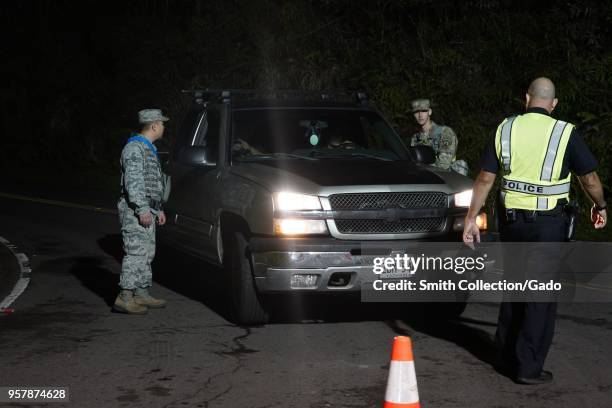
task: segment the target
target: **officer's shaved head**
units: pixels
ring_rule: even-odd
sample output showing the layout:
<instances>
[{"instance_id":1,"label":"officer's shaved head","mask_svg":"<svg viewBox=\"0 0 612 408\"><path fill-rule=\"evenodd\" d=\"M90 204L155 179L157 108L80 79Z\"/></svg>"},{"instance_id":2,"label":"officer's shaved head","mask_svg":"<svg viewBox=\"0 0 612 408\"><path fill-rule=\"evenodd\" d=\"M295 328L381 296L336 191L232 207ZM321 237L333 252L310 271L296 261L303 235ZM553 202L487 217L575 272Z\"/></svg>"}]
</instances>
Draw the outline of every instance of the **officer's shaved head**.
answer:
<instances>
[{"instance_id":1,"label":"officer's shaved head","mask_svg":"<svg viewBox=\"0 0 612 408\"><path fill-rule=\"evenodd\" d=\"M555 108L557 101L555 94L555 87L553 82L549 79L545 77L539 77L532 81L527 91L526 98L526 108L539 107L543 108L551 112Z\"/></svg>"},{"instance_id":2,"label":"officer's shaved head","mask_svg":"<svg viewBox=\"0 0 612 408\"><path fill-rule=\"evenodd\" d=\"M550 79L544 77L540 77L532 81L528 89L528 93L532 98L536 98L548 100L551 100L555 98L555 87L553 83Z\"/></svg>"}]
</instances>

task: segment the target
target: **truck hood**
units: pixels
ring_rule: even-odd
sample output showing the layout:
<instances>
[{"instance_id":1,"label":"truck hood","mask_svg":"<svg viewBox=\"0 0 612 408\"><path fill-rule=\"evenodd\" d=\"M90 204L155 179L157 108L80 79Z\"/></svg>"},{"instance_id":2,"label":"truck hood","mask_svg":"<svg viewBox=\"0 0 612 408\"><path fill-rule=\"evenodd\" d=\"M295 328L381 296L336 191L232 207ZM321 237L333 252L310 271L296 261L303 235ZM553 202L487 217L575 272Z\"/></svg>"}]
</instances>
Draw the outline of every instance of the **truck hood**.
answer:
<instances>
[{"instance_id":1,"label":"truck hood","mask_svg":"<svg viewBox=\"0 0 612 408\"><path fill-rule=\"evenodd\" d=\"M471 188L472 180L453 172L442 171L431 167L418 165L410 162L402 161L390 161L354 159L314 160L284 160L264 160L256 162L242 162L233 166L231 172L245 178L262 185L271 191L298 191L308 194L320 194L329 187L360 186L425 185L439 187L438 191L453 192Z\"/></svg>"}]
</instances>

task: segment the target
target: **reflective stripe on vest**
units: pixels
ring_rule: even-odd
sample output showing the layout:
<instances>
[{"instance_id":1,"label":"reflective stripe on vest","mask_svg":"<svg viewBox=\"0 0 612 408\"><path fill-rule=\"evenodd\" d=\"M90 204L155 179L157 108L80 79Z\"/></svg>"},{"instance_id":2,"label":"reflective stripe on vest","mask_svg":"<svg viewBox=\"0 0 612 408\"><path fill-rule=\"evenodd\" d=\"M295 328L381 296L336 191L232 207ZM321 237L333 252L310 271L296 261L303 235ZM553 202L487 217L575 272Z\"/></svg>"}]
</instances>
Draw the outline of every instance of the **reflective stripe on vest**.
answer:
<instances>
[{"instance_id":1,"label":"reflective stripe on vest","mask_svg":"<svg viewBox=\"0 0 612 408\"><path fill-rule=\"evenodd\" d=\"M549 210L555 206L558 199L569 197L570 187L570 174L563 180L559 179L561 174L563 157L574 125L561 121L557 121L547 116L534 113L535 117L529 114L509 118L498 127L497 136L498 140L496 144L498 156L505 173L502 184L502 198L505 204L510 208ZM538 145L542 132L549 132L546 146ZM522 160L513 164L513 154L515 160Z\"/></svg>"},{"instance_id":2,"label":"reflective stripe on vest","mask_svg":"<svg viewBox=\"0 0 612 408\"><path fill-rule=\"evenodd\" d=\"M511 153L510 149L511 137L512 125L516 117L510 117L502 127L501 136L501 154L503 167L506 172L510 172L510 167Z\"/></svg>"},{"instance_id":3,"label":"reflective stripe on vest","mask_svg":"<svg viewBox=\"0 0 612 408\"><path fill-rule=\"evenodd\" d=\"M570 184L569 182L562 184L547 186L511 180L507 180L504 177L502 187L504 190L535 195L543 195L548 196L566 194L570 192Z\"/></svg>"},{"instance_id":4,"label":"reflective stripe on vest","mask_svg":"<svg viewBox=\"0 0 612 408\"><path fill-rule=\"evenodd\" d=\"M550 138L546 155L542 168L540 180L547 181L551 181L553 168L562 135L567 123L562 121L557 121L554 127Z\"/></svg>"},{"instance_id":5,"label":"reflective stripe on vest","mask_svg":"<svg viewBox=\"0 0 612 408\"><path fill-rule=\"evenodd\" d=\"M540 210L547 210L548 208L548 198L544 197L537 197L537 209Z\"/></svg>"}]
</instances>

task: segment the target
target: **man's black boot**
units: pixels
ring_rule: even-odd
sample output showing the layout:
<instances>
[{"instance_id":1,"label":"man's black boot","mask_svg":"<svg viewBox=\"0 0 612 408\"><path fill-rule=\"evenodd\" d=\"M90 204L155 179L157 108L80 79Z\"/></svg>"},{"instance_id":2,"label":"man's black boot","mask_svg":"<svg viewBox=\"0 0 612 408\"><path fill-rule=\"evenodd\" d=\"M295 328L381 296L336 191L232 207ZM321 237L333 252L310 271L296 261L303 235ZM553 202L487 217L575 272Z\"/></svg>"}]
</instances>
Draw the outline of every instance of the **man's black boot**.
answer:
<instances>
[{"instance_id":1,"label":"man's black boot","mask_svg":"<svg viewBox=\"0 0 612 408\"><path fill-rule=\"evenodd\" d=\"M521 377L516 377L515 380L516 384L533 385L544 384L552 382L553 378L552 372L543 370L538 377L531 378Z\"/></svg>"}]
</instances>

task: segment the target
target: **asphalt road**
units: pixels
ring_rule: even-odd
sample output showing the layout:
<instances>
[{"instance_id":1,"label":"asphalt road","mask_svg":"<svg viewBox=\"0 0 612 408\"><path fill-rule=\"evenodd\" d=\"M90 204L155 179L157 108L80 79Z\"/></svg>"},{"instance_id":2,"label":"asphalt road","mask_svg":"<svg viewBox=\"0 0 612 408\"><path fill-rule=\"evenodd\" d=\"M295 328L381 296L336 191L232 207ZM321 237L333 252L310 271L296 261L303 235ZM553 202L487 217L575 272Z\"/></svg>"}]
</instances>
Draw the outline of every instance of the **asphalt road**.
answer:
<instances>
[{"instance_id":1,"label":"asphalt road","mask_svg":"<svg viewBox=\"0 0 612 408\"><path fill-rule=\"evenodd\" d=\"M14 305L15 313L0 317L0 386L69 386L72 407L228 407L232 408L297 407L381 407L386 382L392 338L399 333L413 338L420 401L423 407L612 407L612 303L560 305L554 344L546 366L556 374L554 383L541 386L520 386L492 370L494 334L497 304L470 304L462 319L435 327L423 324L412 304L395 304L385 308L363 307L354 303L309 302L299 298L277 309L287 311L274 323L250 329L235 326L225 319L223 296L218 289L218 270L182 256L163 250L155 266L156 282L153 293L170 301L166 309L150 311L147 316L128 316L109 312L117 290L121 246L116 215L2 198L0 202L0 234L29 255L33 269L30 286Z\"/></svg>"}]
</instances>

